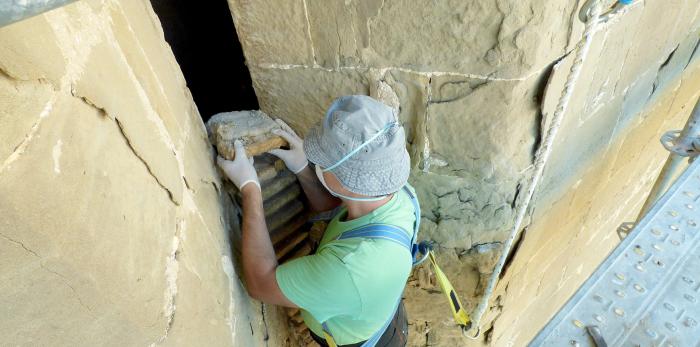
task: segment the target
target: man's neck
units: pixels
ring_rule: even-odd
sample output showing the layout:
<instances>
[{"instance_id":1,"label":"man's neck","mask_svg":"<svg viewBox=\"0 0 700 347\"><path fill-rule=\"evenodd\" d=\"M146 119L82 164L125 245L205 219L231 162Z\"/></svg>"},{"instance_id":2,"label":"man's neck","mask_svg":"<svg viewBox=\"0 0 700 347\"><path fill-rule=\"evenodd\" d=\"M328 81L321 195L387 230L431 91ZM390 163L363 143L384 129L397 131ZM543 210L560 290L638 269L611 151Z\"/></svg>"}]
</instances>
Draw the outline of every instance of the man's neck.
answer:
<instances>
[{"instance_id":1,"label":"man's neck","mask_svg":"<svg viewBox=\"0 0 700 347\"><path fill-rule=\"evenodd\" d=\"M393 196L393 194L390 194L383 199L376 201L354 201L343 199L343 203L347 208L348 211L347 220L353 220L364 216L370 213L380 207L389 202Z\"/></svg>"}]
</instances>

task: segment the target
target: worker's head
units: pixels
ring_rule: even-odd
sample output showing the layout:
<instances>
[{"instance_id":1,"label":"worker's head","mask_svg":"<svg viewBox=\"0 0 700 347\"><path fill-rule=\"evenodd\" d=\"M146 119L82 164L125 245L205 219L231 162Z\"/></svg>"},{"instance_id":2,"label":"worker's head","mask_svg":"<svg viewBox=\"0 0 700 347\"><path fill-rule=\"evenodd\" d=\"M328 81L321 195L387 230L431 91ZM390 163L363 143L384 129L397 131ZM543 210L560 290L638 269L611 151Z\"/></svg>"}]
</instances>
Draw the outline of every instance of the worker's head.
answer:
<instances>
[{"instance_id":1,"label":"worker's head","mask_svg":"<svg viewBox=\"0 0 700 347\"><path fill-rule=\"evenodd\" d=\"M351 95L336 99L326 113L324 120L310 131L304 142L304 149L309 160L317 166L316 170L325 186L335 195L351 200L371 201L376 197L382 197L397 191L406 184L410 169L410 160L405 145L405 135L403 127L398 123L394 111L384 104L367 96Z\"/></svg>"}]
</instances>

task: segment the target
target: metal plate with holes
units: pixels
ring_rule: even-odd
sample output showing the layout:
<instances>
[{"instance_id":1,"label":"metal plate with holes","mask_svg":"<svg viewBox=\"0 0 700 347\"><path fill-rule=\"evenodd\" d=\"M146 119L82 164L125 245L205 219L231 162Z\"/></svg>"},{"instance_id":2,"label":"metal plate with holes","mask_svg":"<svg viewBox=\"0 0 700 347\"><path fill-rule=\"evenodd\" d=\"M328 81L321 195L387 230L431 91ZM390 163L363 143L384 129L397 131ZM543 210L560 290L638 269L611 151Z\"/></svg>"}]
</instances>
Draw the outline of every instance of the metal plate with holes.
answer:
<instances>
[{"instance_id":1,"label":"metal plate with holes","mask_svg":"<svg viewBox=\"0 0 700 347\"><path fill-rule=\"evenodd\" d=\"M598 268L576 293L535 338L529 346L596 346L586 331L586 326L597 326L608 346L656 346L671 347L700 346L700 209L700 160L696 160L677 180L669 190Z\"/></svg>"}]
</instances>

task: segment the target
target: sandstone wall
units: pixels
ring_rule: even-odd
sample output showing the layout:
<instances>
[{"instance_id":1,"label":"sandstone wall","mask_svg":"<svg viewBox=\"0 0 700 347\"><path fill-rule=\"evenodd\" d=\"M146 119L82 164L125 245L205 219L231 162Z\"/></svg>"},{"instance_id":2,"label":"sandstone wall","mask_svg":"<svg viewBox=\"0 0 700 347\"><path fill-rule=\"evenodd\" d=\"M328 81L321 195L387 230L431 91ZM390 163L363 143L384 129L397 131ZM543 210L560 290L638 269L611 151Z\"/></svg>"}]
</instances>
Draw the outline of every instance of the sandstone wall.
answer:
<instances>
[{"instance_id":1,"label":"sandstone wall","mask_svg":"<svg viewBox=\"0 0 700 347\"><path fill-rule=\"evenodd\" d=\"M249 346L264 345L267 338L262 306L248 299L233 268L228 232L236 229L235 211L229 198L220 196L221 181L212 163L212 152L201 119L148 0L111 1L92 0L79 2L0 29L0 345L45 346L129 346L164 345Z\"/></svg>"},{"instance_id":2,"label":"sandstone wall","mask_svg":"<svg viewBox=\"0 0 700 347\"><path fill-rule=\"evenodd\" d=\"M625 129L604 148L587 167L573 177L574 181L566 192L547 202L539 201L533 222L524 236L506 275L500 283L494 297L502 312L492 312L495 321L490 342L495 346L523 346L536 334L605 258L620 241L615 229L622 223L634 221L668 153L662 147L658 140L664 131L682 128L700 94L700 58L685 70L683 77L674 81Z\"/></svg>"},{"instance_id":3,"label":"sandstone wall","mask_svg":"<svg viewBox=\"0 0 700 347\"><path fill-rule=\"evenodd\" d=\"M285 119L302 134L318 121L333 98L347 93L368 94L380 81L389 85L400 99L400 118L407 128L413 171L411 180L418 190L423 207L422 236L439 242L439 257L469 306L474 306L522 200L523 184L532 173L533 155L549 122L573 58L572 50L584 31L577 12L584 1L431 1L254 1L228 0L262 110ZM465 344L524 345L614 245L613 232L618 224L633 217L665 155L656 140L662 131L682 126L684 115L681 106L694 103L694 84L681 82L681 75L693 80L692 54L697 56L699 13L697 1L673 0L649 0L632 5L628 12L603 24L594 41L552 155L526 225L527 233L516 253L485 320L482 341L464 341L450 322L451 318L425 269L418 269L407 290L412 346ZM604 234L590 233L582 237L582 230L594 229ZM546 301L557 292L556 300ZM565 257L571 264L561 265Z\"/></svg>"}]
</instances>

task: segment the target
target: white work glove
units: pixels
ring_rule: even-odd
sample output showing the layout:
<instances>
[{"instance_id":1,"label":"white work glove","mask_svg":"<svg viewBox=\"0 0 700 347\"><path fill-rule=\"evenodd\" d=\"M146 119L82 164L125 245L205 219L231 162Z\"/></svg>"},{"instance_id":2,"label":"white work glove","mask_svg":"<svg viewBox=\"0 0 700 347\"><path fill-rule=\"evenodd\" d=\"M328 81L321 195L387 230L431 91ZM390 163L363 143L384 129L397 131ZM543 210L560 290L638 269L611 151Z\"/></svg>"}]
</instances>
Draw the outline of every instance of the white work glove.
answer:
<instances>
[{"instance_id":1,"label":"white work glove","mask_svg":"<svg viewBox=\"0 0 700 347\"><path fill-rule=\"evenodd\" d=\"M290 148L289 150L277 149L270 150L268 153L272 154L282 159L289 170L296 174L297 174L307 167L308 161L303 149L303 141L285 122L280 119L274 120L279 124L282 129L276 129L271 132L285 139L289 144Z\"/></svg>"},{"instance_id":2,"label":"white work glove","mask_svg":"<svg viewBox=\"0 0 700 347\"><path fill-rule=\"evenodd\" d=\"M233 161L227 160L218 155L217 160L217 165L223 170L226 175L236 186L240 191L246 184L253 183L260 189L260 185L257 173L254 168L253 163L253 158L248 159L246 153L245 148L239 140L234 141L235 157Z\"/></svg>"}]
</instances>

